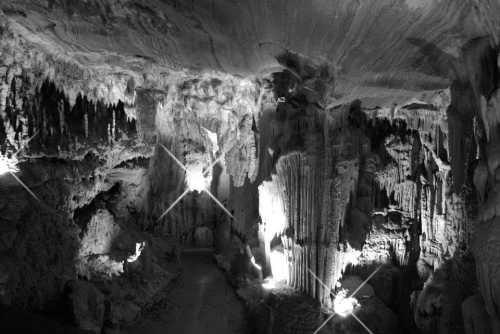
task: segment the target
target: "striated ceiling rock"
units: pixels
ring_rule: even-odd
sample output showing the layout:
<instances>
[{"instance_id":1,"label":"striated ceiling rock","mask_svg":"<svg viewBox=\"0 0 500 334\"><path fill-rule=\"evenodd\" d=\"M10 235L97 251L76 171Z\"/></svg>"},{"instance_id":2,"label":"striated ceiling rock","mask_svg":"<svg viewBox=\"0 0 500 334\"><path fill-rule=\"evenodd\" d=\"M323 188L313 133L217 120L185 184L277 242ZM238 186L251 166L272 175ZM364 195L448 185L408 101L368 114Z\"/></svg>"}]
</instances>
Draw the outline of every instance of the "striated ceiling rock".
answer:
<instances>
[{"instance_id":1,"label":"striated ceiling rock","mask_svg":"<svg viewBox=\"0 0 500 334\"><path fill-rule=\"evenodd\" d=\"M272 0L245 1L233 0L161 1L109 0L75 1L51 0L46 1L4 0L0 7L13 30L37 48L57 58L70 60L85 69L118 75L126 74L137 78L140 86L144 74L186 68L193 70L212 70L244 75L269 74L288 65L276 59L288 51L304 56L319 64L327 64L335 69L337 102L363 97L394 98L411 96L412 91L433 90L447 87L458 71L464 70L459 64L463 46L475 38L490 35L494 40L500 30L494 12L500 8L500 2L496 0L481 1L429 0L368 0L362 1L340 0Z\"/></svg>"},{"instance_id":2,"label":"striated ceiling rock","mask_svg":"<svg viewBox=\"0 0 500 334\"><path fill-rule=\"evenodd\" d=\"M52 277L93 277L97 274L120 274L124 264L109 257L115 237L127 230L129 220L144 229L183 240L209 240L218 215L198 192L188 195L171 211L166 209L190 190L197 189L171 157L175 155L188 170L208 168L202 179L214 179L210 189L223 197L236 223L227 225L227 234L250 236L249 244L258 240L256 199L259 195L263 231L267 231L264 250L282 254L290 264L289 284L329 305L331 291L315 282L309 270L333 288L348 266L365 266L372 262L390 262L418 269L399 278L409 294L419 280L429 279L415 305L417 327L445 326L469 291L462 289L461 272L454 267L457 255L474 240L480 290L487 314L498 319L498 226L500 187L499 112L500 100L498 60L500 0L48 0L1 0L0 11L0 152L13 154L32 140L20 160L21 176L45 202L73 216L71 227L48 211L40 220L35 212L21 215L30 202L10 194L15 180L0 194L0 207L5 224L0 246L17 253L1 266L0 297L40 308L61 291L64 282L52 283ZM127 322L123 314L137 314L139 307L111 300L111 317L115 323ZM72 253L56 256L65 247L80 258L75 272ZM379 310L379 301L366 304L368 310ZM39 293L34 303L30 292L17 287L26 287ZM476 209L481 224L470 220ZM44 240L55 240L50 247L42 247ZM37 285L38 277L47 277L47 282ZM383 301L394 304L398 296Z\"/></svg>"}]
</instances>

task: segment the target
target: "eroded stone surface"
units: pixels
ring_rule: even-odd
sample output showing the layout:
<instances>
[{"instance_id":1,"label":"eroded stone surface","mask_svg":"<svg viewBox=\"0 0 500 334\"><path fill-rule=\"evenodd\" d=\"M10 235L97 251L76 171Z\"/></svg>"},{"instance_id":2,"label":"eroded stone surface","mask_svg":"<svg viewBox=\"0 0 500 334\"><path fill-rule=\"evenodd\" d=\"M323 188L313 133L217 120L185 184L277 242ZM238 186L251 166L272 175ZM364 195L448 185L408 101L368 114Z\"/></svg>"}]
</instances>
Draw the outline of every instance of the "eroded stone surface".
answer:
<instances>
[{"instance_id":1,"label":"eroded stone surface","mask_svg":"<svg viewBox=\"0 0 500 334\"><path fill-rule=\"evenodd\" d=\"M345 274L366 278L374 265L386 264L374 279L363 316L377 329L391 331L393 322L379 321L381 317L398 318L408 331L413 324L426 333L476 332L486 313L470 311L473 304L487 313L492 334L499 330L498 293L499 140L497 130L499 118L498 1L318 1L310 2L152 1L142 5L134 1L63 2L4 1L0 7L0 154L12 157L20 148L16 175L35 193L35 199L7 174L0 176L0 303L43 311L62 297L67 282L87 278L79 292L91 305L75 305L82 327L97 332L102 328L102 298L113 305L106 320L113 331L132 321L173 277L158 258L179 250L178 244L210 245L215 238L220 260L243 283L256 278L251 259L266 267L269 250L281 252L289 265L288 285L331 307L330 292L309 275L309 269L333 289ZM183 169L161 148L162 144L190 169L217 165L205 171L206 188L218 195L234 220L227 217L200 188L186 195L169 214L159 217L189 186ZM481 299L472 297L475 282L468 255L473 250ZM319 318L306 314L295 325L310 331ZM287 321L286 300L269 327ZM361 327L346 321L336 330L356 332ZM141 254L128 263L138 242L145 245ZM410 311L410 292L420 290L413 307ZM271 210L258 201L270 196ZM157 244L164 237L169 245Z\"/></svg>"}]
</instances>

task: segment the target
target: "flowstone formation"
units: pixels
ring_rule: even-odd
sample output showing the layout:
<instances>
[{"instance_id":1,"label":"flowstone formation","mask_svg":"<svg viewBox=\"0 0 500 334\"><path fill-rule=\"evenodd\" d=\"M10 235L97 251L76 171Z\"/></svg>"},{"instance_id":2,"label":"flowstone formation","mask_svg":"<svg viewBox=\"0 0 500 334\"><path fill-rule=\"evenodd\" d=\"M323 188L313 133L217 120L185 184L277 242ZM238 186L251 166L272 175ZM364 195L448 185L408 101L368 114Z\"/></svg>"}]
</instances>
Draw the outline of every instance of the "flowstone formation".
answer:
<instances>
[{"instance_id":1,"label":"flowstone formation","mask_svg":"<svg viewBox=\"0 0 500 334\"><path fill-rule=\"evenodd\" d=\"M247 178L255 179L258 165L253 132L261 92L260 83L219 74L201 77L173 71L163 77L152 76L144 78L140 89L134 75L103 74L97 81L76 63L62 59L54 59L42 52L33 52L30 44L4 26L2 32L2 89L1 156L19 163L2 177L2 252L2 268L1 295L2 305L67 315L82 329L99 332L104 328L117 329L136 320L142 311L153 305L178 272L171 264L178 242L213 248L214 230L217 214L213 201L194 190L179 207L160 221L159 216L186 186L183 173L159 145L168 146L187 167L207 174L205 186L221 197L229 198L229 176L237 186ZM207 169L215 161L220 168L216 178ZM71 300L70 309L60 312L67 299Z\"/></svg>"},{"instance_id":2,"label":"flowstone formation","mask_svg":"<svg viewBox=\"0 0 500 334\"><path fill-rule=\"evenodd\" d=\"M330 292L310 274L310 269L328 286L334 287L345 271L368 276L363 267L386 262L390 279L401 284L396 294L387 299L387 291L381 287L378 293L404 321L410 321L410 309L399 302L403 298L409 299L411 292L445 262L465 250L471 241L463 195L451 192L451 168L448 161L446 114L450 99L449 91L436 91L419 100L389 109L362 110L360 102L332 110L322 110L316 107L300 111L290 101L277 107L286 117L275 118L273 124L281 124L274 133L277 139L271 139L268 143L282 143L282 147L271 146L262 152L280 152L281 156L276 158L275 173L258 188L261 197L272 191L271 195L282 199L272 204L273 210L260 209L264 227L272 232L267 241L275 248L277 241L290 265L287 280L293 286L320 300L328 306L332 303ZM283 138L290 138L294 143L283 143ZM283 147L289 148L293 152L287 153ZM282 225L276 222L282 216ZM460 308L460 300L454 306Z\"/></svg>"},{"instance_id":3,"label":"flowstone formation","mask_svg":"<svg viewBox=\"0 0 500 334\"><path fill-rule=\"evenodd\" d=\"M343 274L355 274L364 278L381 263L388 264L381 274L396 286L389 296L382 280L373 279L376 295L388 305L406 328L413 322L424 333L462 332L473 327L470 323L472 316L462 315L462 303L475 293L477 286L471 254L478 212L482 215L478 201L484 201L487 178L480 173L486 168L477 159L481 154L481 141L484 137L482 128L473 114L469 115L474 84L461 77L454 77L453 88L422 93L398 106L365 108L360 101L328 110L289 96L279 104L275 116L271 114L260 127L261 151L273 167L269 177L259 187L260 197L274 197L274 203L261 204L261 213L266 245L271 253L280 251L288 265L285 278L289 284L329 305L332 301L329 290L310 274L310 270L332 289ZM484 65L490 57L484 41L472 43L464 53L482 53ZM485 258L485 252L478 254L479 258ZM414 301L402 304L402 300Z\"/></svg>"},{"instance_id":4,"label":"flowstone formation","mask_svg":"<svg viewBox=\"0 0 500 334\"><path fill-rule=\"evenodd\" d=\"M500 102L500 3L496 0L474 1L436 0L228 1L54 1L6 0L0 4L0 307L43 316L93 333L131 331L139 319L161 323L161 332L171 330L163 321L174 303L171 296L199 298L199 314L210 298L210 286L218 292L234 288L254 325L253 333L312 333L323 323L323 332L364 333L367 327L375 333L448 334L500 333L500 218L499 114ZM201 276L185 279L183 257L200 266L186 271ZM193 312L182 309L170 313L190 324ZM235 308L236 328L243 324L239 305ZM229 283L220 281L216 265L223 271ZM209 255L189 257L200 250Z\"/></svg>"}]
</instances>

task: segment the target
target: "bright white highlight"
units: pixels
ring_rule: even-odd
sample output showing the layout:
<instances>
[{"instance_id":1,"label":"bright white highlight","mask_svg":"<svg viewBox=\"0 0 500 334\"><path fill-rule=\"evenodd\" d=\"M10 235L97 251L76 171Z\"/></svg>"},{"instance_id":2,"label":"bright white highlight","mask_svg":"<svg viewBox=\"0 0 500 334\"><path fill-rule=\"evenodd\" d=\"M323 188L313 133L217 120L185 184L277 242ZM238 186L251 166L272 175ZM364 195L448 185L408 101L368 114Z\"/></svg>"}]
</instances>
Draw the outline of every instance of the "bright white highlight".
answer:
<instances>
[{"instance_id":1,"label":"bright white highlight","mask_svg":"<svg viewBox=\"0 0 500 334\"><path fill-rule=\"evenodd\" d=\"M345 317L351 315L355 308L355 307L359 306L359 304L356 298L352 297L346 297L347 295L347 291L345 290L341 290L335 297L333 303L334 312L342 317Z\"/></svg>"},{"instance_id":2,"label":"bright white highlight","mask_svg":"<svg viewBox=\"0 0 500 334\"><path fill-rule=\"evenodd\" d=\"M251 264L258 270L260 270L258 271L262 270L262 267L258 264L257 264L254 256L253 255L250 259Z\"/></svg>"},{"instance_id":3,"label":"bright white highlight","mask_svg":"<svg viewBox=\"0 0 500 334\"><path fill-rule=\"evenodd\" d=\"M19 170L17 166L18 162L17 156L25 147L38 133L38 131L36 131L33 136L28 139L14 155L9 158L0 154L0 176L4 174L9 173L28 193L34 198L38 201L41 202L41 201L36 195L16 174Z\"/></svg>"},{"instance_id":4,"label":"bright white highlight","mask_svg":"<svg viewBox=\"0 0 500 334\"><path fill-rule=\"evenodd\" d=\"M11 157L4 156L0 153L0 176L8 173L34 198L38 201L41 202L41 201L38 197L15 173L19 172L19 169L17 165L19 162L15 154Z\"/></svg>"},{"instance_id":5,"label":"bright white highlight","mask_svg":"<svg viewBox=\"0 0 500 334\"><path fill-rule=\"evenodd\" d=\"M362 282L358 288L347 298L347 292L345 289L341 290L334 298L334 306L333 304L334 311L316 330L313 334L317 334L327 323L337 315L344 317L351 316L362 325L365 330L370 334L374 334L354 313L355 308L360 306L357 300L354 296L380 269L383 266L379 266L366 280ZM329 290L330 290L325 283L320 280L314 273L310 268L309 271L318 282Z\"/></svg>"},{"instance_id":6,"label":"bright white highlight","mask_svg":"<svg viewBox=\"0 0 500 334\"><path fill-rule=\"evenodd\" d=\"M212 151L214 155L215 155L218 150L219 150L217 134L216 132L213 132L209 130L204 127L202 127L202 128L206 133L212 144Z\"/></svg>"},{"instance_id":7,"label":"bright white highlight","mask_svg":"<svg viewBox=\"0 0 500 334\"><path fill-rule=\"evenodd\" d=\"M140 256L146 244L146 242L144 241L142 242L136 243L135 248L135 253L127 258L127 262L131 263L136 261Z\"/></svg>"},{"instance_id":8,"label":"bright white highlight","mask_svg":"<svg viewBox=\"0 0 500 334\"><path fill-rule=\"evenodd\" d=\"M271 278L267 278L262 284L262 287L267 290L271 290L276 288L277 285L275 280Z\"/></svg>"},{"instance_id":9,"label":"bright white highlight","mask_svg":"<svg viewBox=\"0 0 500 334\"><path fill-rule=\"evenodd\" d=\"M257 265L256 260L254 256L251 251L250 247L247 243L245 250L246 249L247 254L249 255L251 264L258 270L261 271L262 269L262 268L258 263Z\"/></svg>"},{"instance_id":10,"label":"bright white highlight","mask_svg":"<svg viewBox=\"0 0 500 334\"><path fill-rule=\"evenodd\" d=\"M270 261L273 278L276 281L287 281L289 276L289 272L288 263L287 259L284 253L274 250L270 252Z\"/></svg>"},{"instance_id":11,"label":"bright white highlight","mask_svg":"<svg viewBox=\"0 0 500 334\"><path fill-rule=\"evenodd\" d=\"M273 281L278 282L287 282L289 277L289 268L287 256L282 252L270 249L272 240L276 236L281 234L285 229L287 225L287 218L285 212L285 204L281 195L284 192L279 187L277 180L273 179L272 181L265 181L258 187L259 195L259 210L260 216L263 222L263 231L266 255L268 255L272 274ZM264 283L263 287L267 289L272 288L271 283L268 284Z\"/></svg>"},{"instance_id":12,"label":"bright white highlight","mask_svg":"<svg viewBox=\"0 0 500 334\"><path fill-rule=\"evenodd\" d=\"M266 242L270 242L277 235L284 231L287 224L287 218L285 212L285 206L276 182L277 181L266 181L261 184L258 189L259 191L259 212L263 222L264 222L264 233Z\"/></svg>"},{"instance_id":13,"label":"bright white highlight","mask_svg":"<svg viewBox=\"0 0 500 334\"><path fill-rule=\"evenodd\" d=\"M192 191L196 191L201 192L206 189L206 182L201 166L200 167L190 168L187 169L186 174L186 184L188 189Z\"/></svg>"},{"instance_id":14,"label":"bright white highlight","mask_svg":"<svg viewBox=\"0 0 500 334\"><path fill-rule=\"evenodd\" d=\"M233 216L224 206L207 188L207 179L205 178L209 173L212 168L220 161L224 155L219 156L209 167L204 173L202 167L198 166L187 168L176 158L174 154L167 149L163 144L160 144L165 151L180 167L186 171L186 182L187 188L163 213L156 221L160 221L168 212L172 210L175 205L186 195L191 191L197 191L201 193L203 191L211 198L232 218L234 218Z\"/></svg>"},{"instance_id":15,"label":"bright white highlight","mask_svg":"<svg viewBox=\"0 0 500 334\"><path fill-rule=\"evenodd\" d=\"M2 175L8 173L15 173L19 171L18 166L17 168L18 161L16 157L14 156L10 158L1 154L0 155L0 175Z\"/></svg>"},{"instance_id":16,"label":"bright white highlight","mask_svg":"<svg viewBox=\"0 0 500 334\"><path fill-rule=\"evenodd\" d=\"M278 281L271 277L267 277L263 282L261 285L265 290L279 290L288 289L289 287L285 281Z\"/></svg>"}]
</instances>

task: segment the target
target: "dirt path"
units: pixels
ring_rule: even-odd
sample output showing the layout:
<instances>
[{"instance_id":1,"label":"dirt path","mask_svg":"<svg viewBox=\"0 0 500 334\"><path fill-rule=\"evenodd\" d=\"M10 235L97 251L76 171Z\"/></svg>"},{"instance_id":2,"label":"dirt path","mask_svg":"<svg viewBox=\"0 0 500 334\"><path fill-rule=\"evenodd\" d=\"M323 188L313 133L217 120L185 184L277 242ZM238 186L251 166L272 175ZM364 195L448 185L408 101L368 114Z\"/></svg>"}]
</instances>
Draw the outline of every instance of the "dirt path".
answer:
<instances>
[{"instance_id":1,"label":"dirt path","mask_svg":"<svg viewBox=\"0 0 500 334\"><path fill-rule=\"evenodd\" d=\"M213 261L213 254L209 252L195 252L182 254L182 265L183 271L175 286L168 294L167 299L171 306L164 310L159 310L157 319L145 319L123 332L129 334L164 334L168 333L183 334L244 334L244 322L243 307L221 271L216 266Z\"/></svg>"}]
</instances>

